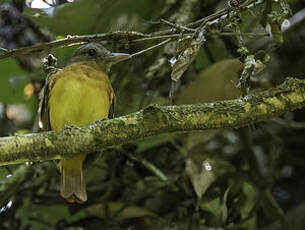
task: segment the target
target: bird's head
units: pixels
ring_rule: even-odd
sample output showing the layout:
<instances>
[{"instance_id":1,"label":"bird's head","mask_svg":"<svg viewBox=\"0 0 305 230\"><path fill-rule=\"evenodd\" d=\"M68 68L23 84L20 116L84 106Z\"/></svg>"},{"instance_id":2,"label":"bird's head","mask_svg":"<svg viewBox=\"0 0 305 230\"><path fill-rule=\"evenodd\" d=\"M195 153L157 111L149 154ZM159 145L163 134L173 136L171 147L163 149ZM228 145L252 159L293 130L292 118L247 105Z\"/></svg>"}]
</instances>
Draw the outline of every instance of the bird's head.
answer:
<instances>
[{"instance_id":1,"label":"bird's head","mask_svg":"<svg viewBox=\"0 0 305 230\"><path fill-rule=\"evenodd\" d=\"M104 68L107 73L112 65L117 63L128 59L132 57L128 54L122 53L113 53L106 49L105 47L98 43L89 43L82 46L81 46L77 49L70 62L70 64L72 63L84 61L94 61L103 68Z\"/></svg>"}]
</instances>

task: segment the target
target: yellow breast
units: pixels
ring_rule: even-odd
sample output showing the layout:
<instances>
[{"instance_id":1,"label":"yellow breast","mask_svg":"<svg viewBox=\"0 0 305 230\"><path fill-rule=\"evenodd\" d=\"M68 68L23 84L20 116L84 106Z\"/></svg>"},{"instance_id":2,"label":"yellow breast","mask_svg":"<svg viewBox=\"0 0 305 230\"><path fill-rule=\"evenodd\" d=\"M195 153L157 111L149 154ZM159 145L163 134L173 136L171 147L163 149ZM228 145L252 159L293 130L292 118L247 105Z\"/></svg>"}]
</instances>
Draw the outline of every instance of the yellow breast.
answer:
<instances>
[{"instance_id":1,"label":"yellow breast","mask_svg":"<svg viewBox=\"0 0 305 230\"><path fill-rule=\"evenodd\" d=\"M113 97L113 90L109 81L107 74L102 71L95 63L87 62L82 62L80 63L75 63L68 66L55 74L50 82L49 87L50 92L49 99L49 113L51 128L53 130L59 130L64 128L64 125L70 125L81 126L93 123L97 120L107 118L109 113L109 109L111 105Z\"/></svg>"}]
</instances>

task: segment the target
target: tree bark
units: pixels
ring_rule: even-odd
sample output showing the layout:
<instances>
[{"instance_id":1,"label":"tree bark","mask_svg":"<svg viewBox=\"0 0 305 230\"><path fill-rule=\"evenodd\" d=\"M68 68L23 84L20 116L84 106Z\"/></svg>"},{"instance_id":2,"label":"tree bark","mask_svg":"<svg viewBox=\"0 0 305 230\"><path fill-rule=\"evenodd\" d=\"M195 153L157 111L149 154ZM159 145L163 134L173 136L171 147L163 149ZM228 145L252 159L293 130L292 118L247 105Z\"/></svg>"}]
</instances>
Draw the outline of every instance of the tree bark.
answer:
<instances>
[{"instance_id":1,"label":"tree bark","mask_svg":"<svg viewBox=\"0 0 305 230\"><path fill-rule=\"evenodd\" d=\"M198 130L233 128L237 128L276 117L288 111L292 111L305 106L305 80L291 78L287 78L284 83L274 88L262 92L251 94L245 98L194 105L168 106L152 105L140 111L124 116L108 120L97 121L96 123L82 127L69 127L61 131L54 131L0 138L0 165L16 164L31 161L57 159L74 156L80 154L87 154L98 151L103 148L128 142L146 137L163 133L178 132L188 132Z\"/></svg>"}]
</instances>

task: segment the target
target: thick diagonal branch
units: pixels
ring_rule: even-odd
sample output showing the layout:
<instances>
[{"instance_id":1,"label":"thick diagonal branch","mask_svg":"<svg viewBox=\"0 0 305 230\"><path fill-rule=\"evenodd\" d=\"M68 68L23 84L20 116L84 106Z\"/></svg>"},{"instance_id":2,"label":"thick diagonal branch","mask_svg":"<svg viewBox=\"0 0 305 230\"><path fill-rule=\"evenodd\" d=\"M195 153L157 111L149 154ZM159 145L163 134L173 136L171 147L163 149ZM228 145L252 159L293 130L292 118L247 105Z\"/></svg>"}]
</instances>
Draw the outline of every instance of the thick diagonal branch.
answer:
<instances>
[{"instance_id":1,"label":"thick diagonal branch","mask_svg":"<svg viewBox=\"0 0 305 230\"><path fill-rule=\"evenodd\" d=\"M231 128L238 128L253 123L269 119L280 115L287 111L291 111L305 106L305 80L289 78L279 86L263 92L253 94L243 99L230 100L196 105L166 106L152 105L138 112L124 116L109 120L98 121L94 124L82 127L74 127L60 131L55 131L1 138L0 139L0 165L14 164L28 161L32 161L54 159L82 154L95 152L102 148L124 143L157 134L175 132L188 132L196 130Z\"/></svg>"}]
</instances>

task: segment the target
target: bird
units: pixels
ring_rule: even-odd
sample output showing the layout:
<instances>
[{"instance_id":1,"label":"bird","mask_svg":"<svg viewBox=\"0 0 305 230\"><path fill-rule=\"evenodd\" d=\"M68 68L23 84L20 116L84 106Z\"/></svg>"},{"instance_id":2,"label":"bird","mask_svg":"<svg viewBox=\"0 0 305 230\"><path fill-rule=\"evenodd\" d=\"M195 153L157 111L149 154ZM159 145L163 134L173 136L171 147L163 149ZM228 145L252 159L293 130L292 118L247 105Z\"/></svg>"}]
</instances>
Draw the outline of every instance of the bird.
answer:
<instances>
[{"instance_id":1,"label":"bird","mask_svg":"<svg viewBox=\"0 0 305 230\"><path fill-rule=\"evenodd\" d=\"M39 125L42 130L61 130L67 127L76 126L83 126L93 123L97 120L112 118L114 113L115 95L109 79L108 74L112 65L131 58L131 55L123 53L112 53L99 43L88 43L78 48L67 65L62 69L57 71L47 78L45 85L42 90L38 112L39 116ZM69 202L84 203L87 199L87 195L85 182L83 174L83 163L87 154L81 154L71 158L64 158L60 160L59 166L61 175L60 195Z\"/></svg>"}]
</instances>

